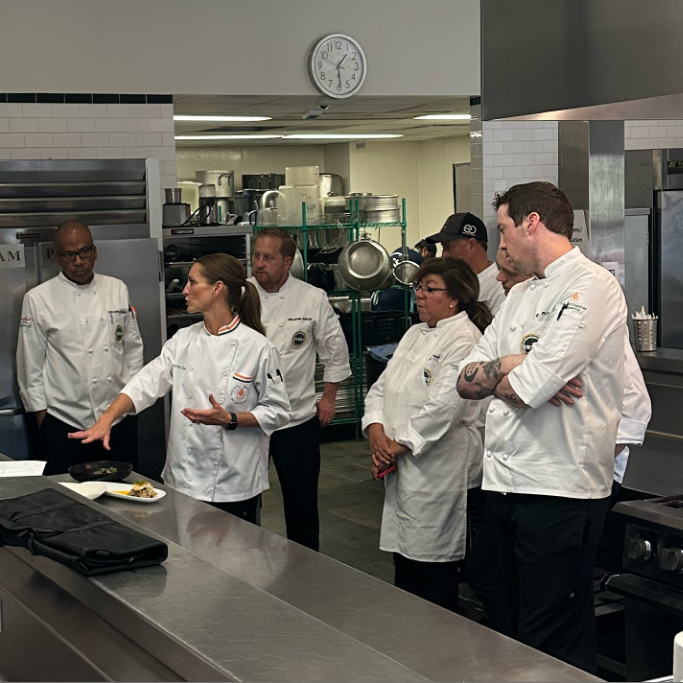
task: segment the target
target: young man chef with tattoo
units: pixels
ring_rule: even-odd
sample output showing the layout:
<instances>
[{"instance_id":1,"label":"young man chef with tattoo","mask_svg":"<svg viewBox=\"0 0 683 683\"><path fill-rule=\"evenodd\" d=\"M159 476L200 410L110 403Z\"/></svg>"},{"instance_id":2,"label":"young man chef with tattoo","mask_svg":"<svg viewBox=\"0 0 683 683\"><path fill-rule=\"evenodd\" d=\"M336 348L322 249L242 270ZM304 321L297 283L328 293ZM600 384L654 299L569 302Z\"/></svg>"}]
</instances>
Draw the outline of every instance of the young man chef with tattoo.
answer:
<instances>
[{"instance_id":1,"label":"young man chef with tattoo","mask_svg":"<svg viewBox=\"0 0 683 683\"><path fill-rule=\"evenodd\" d=\"M608 506L614 471L614 452L623 399L624 337L626 333L626 303L616 278L572 247L573 210L564 194L550 183L535 182L513 187L496 199L500 242L515 271L535 273L535 277L513 288L496 317L468 358L461 363L457 389L463 398L481 399L494 395L487 412L483 486L489 493L505 585L505 599L520 641L586 670L596 670L596 641L591 570Z\"/></svg>"}]
</instances>

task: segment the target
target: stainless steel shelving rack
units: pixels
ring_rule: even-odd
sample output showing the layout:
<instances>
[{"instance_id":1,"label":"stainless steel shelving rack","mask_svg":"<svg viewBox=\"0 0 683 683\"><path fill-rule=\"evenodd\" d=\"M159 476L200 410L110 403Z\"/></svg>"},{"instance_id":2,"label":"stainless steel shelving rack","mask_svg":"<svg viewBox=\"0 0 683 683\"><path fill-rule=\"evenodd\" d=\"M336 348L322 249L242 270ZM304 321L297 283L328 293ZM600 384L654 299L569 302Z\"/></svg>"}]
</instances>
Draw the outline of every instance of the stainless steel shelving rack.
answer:
<instances>
[{"instance_id":1,"label":"stainless steel shelving rack","mask_svg":"<svg viewBox=\"0 0 683 683\"><path fill-rule=\"evenodd\" d=\"M327 294L334 296L349 296L351 302L352 344L349 350L353 386L354 408L352 417L335 418L331 425L356 424L356 436L360 439L360 423L363 412L365 391L364 382L364 349L362 336L361 293L350 288L332 290ZM304 281L308 281L308 244L307 233L341 228L347 230L349 242L359 240L361 231L370 229L399 228L401 232L401 243L403 252L406 253L406 200L402 198L401 219L394 223L361 223L357 200L351 201L349 222L332 225L328 224L308 224L306 218L306 205L302 203L302 225L280 225L276 227L295 233L301 233L304 238L300 244L304 265ZM405 330L410 324L410 297L408 288L398 285L396 286L405 292L404 303L404 320ZM257 224L254 231L258 231L273 226L262 226Z\"/></svg>"}]
</instances>

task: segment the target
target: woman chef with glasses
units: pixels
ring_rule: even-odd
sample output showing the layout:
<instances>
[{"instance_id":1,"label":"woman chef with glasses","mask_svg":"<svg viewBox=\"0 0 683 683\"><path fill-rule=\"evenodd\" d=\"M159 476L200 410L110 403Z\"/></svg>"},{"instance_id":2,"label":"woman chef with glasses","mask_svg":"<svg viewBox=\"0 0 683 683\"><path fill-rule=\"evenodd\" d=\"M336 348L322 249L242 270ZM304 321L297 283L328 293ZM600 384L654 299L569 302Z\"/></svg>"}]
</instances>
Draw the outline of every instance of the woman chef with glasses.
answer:
<instances>
[{"instance_id":1,"label":"woman chef with glasses","mask_svg":"<svg viewBox=\"0 0 683 683\"><path fill-rule=\"evenodd\" d=\"M452 610L457 606L459 561L465 558L468 489L480 486L483 450L480 434L475 423L480 423L481 407L476 401L463 400L454 389L460 363L470 352L492 319L488 305L478 301L479 283L474 271L462 259L434 258L423 264L415 274L417 309L421 322L408 329L383 373L367 394L362 427L370 442L374 478L383 477L386 488L381 530L380 549L393 553L396 586Z\"/></svg>"}]
</instances>

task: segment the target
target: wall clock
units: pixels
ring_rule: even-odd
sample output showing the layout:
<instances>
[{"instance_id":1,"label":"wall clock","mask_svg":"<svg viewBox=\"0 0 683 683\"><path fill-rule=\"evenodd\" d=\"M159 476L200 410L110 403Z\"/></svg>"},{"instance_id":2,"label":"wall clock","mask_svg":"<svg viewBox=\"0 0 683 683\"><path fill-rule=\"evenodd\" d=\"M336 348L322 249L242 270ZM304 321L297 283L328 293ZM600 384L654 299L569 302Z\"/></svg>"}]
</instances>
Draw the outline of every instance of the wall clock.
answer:
<instances>
[{"instance_id":1,"label":"wall clock","mask_svg":"<svg viewBox=\"0 0 683 683\"><path fill-rule=\"evenodd\" d=\"M367 73L367 63L365 55L359 43L349 36L342 34L331 34L319 40L310 52L308 60L308 71L313 84L320 92L327 96L340 99L352 96L361 88Z\"/></svg>"}]
</instances>

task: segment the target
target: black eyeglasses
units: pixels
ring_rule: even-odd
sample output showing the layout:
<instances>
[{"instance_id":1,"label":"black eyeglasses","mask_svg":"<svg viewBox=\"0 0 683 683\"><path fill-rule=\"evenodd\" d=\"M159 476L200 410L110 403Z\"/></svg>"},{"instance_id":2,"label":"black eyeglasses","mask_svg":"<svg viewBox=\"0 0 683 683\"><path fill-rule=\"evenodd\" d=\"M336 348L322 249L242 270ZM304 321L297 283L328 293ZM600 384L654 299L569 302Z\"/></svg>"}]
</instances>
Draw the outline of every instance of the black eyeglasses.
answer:
<instances>
[{"instance_id":1,"label":"black eyeglasses","mask_svg":"<svg viewBox=\"0 0 683 683\"><path fill-rule=\"evenodd\" d=\"M58 256L68 262L74 261L77 256L83 259L89 258L93 253L95 247L94 245L90 245L83 248L76 252L68 251L62 252L58 252Z\"/></svg>"},{"instance_id":2,"label":"black eyeglasses","mask_svg":"<svg viewBox=\"0 0 683 683\"><path fill-rule=\"evenodd\" d=\"M422 283L413 283L413 289L417 292L423 290L426 294L430 294L437 291L447 291L447 288L436 288L421 284Z\"/></svg>"}]
</instances>

